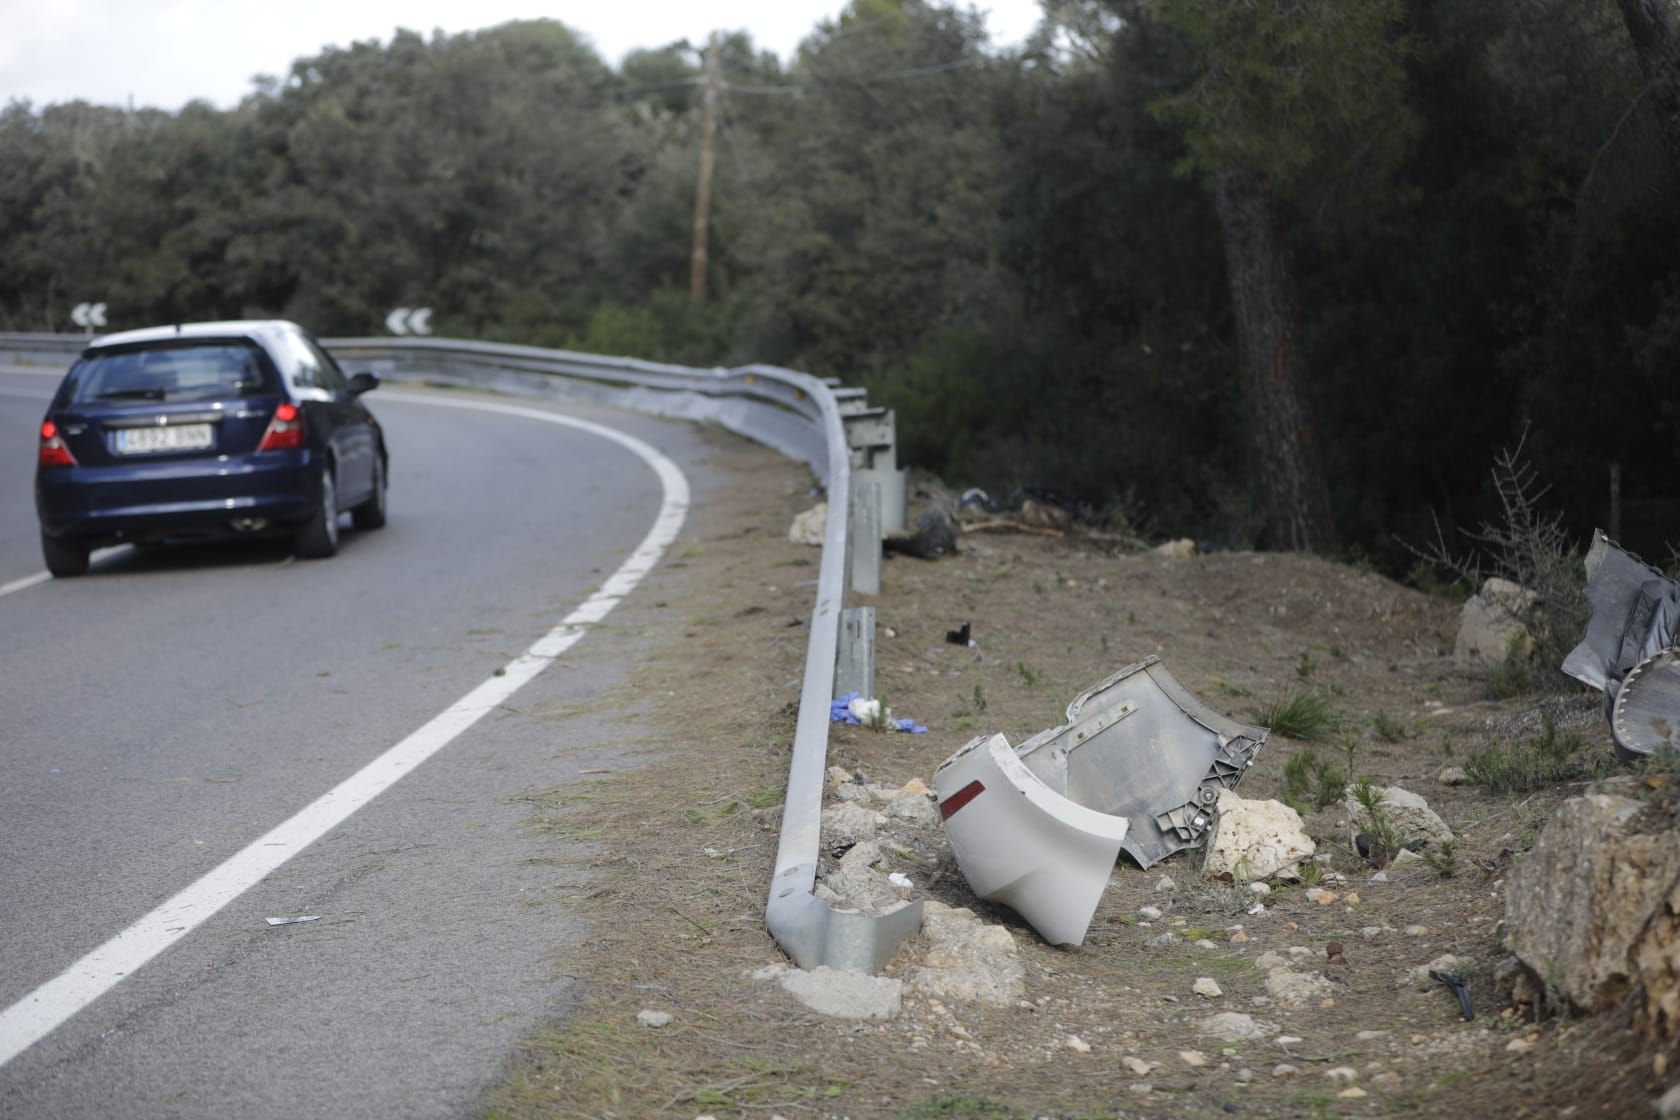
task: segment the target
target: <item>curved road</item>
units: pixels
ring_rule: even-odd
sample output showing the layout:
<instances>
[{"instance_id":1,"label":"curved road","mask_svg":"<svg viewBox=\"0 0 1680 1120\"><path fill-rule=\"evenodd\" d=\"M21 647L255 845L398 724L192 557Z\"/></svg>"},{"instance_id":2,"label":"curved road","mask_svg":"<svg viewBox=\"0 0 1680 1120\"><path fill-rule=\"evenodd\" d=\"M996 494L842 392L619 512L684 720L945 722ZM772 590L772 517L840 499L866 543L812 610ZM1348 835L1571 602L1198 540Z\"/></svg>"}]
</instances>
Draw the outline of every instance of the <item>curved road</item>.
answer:
<instances>
[{"instance_id":1,"label":"curved road","mask_svg":"<svg viewBox=\"0 0 1680 1120\"><path fill-rule=\"evenodd\" d=\"M104 553L87 579L30 582L41 567L30 491L35 430L53 378L0 371L0 1014L381 755L518 657L594 594L648 535L661 511L662 481L638 456L599 435L519 416L454 408L388 387L369 398L392 447L391 523L375 533L345 532L340 555L325 562L293 562L285 546L260 543ZM619 761L613 742L635 731L582 713L602 691L632 685L626 638L609 639L611 620L430 759L0 1068L0 1116L458 1116L468 1113L516 1041L565 1009L572 980L554 973L553 951L581 934L554 903L584 883L554 838L533 835L521 796ZM691 427L601 410L567 409L656 445L704 489L703 447ZM270 926L267 917L319 917L315 922Z\"/></svg>"}]
</instances>

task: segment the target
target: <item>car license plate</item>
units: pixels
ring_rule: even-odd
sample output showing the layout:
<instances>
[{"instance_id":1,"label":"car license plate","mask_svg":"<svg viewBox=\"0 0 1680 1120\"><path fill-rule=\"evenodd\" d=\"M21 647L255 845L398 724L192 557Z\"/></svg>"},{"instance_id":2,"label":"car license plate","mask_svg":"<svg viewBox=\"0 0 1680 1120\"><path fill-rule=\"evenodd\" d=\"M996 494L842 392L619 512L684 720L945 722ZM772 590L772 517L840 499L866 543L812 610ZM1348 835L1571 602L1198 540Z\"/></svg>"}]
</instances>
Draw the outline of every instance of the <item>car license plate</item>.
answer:
<instances>
[{"instance_id":1,"label":"car license plate","mask_svg":"<svg viewBox=\"0 0 1680 1120\"><path fill-rule=\"evenodd\" d=\"M175 451L203 450L213 446L212 426L206 423L119 429L115 431L115 448L118 454L146 454Z\"/></svg>"}]
</instances>

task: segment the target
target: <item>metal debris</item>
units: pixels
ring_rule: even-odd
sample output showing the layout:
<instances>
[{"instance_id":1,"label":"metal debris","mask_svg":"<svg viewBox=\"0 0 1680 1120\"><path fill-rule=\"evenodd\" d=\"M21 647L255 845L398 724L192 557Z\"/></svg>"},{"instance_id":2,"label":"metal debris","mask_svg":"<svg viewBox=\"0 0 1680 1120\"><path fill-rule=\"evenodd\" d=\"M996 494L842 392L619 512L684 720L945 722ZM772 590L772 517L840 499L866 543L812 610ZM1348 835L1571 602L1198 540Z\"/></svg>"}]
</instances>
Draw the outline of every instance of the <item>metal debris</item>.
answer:
<instances>
[{"instance_id":1,"label":"metal debris","mask_svg":"<svg viewBox=\"0 0 1680 1120\"><path fill-rule=\"evenodd\" d=\"M1199 845L1210 825L1221 789L1235 789L1269 733L1267 729L1244 724L1216 712L1188 692L1154 656L1126 668L1080 694L1067 708L1068 723L1041 733L1018 748L1020 758L1047 786L1081 805L1111 815L1128 817L1132 824L1122 848L1145 869L1174 852Z\"/></svg>"},{"instance_id":2,"label":"metal debris","mask_svg":"<svg viewBox=\"0 0 1680 1120\"><path fill-rule=\"evenodd\" d=\"M1605 710L1617 755L1626 763L1645 757L1657 749L1674 746L1674 729L1680 722L1680 659L1673 648L1680 623L1680 585L1598 532L1586 559L1588 578L1585 594L1592 608L1585 637L1564 659L1562 671L1605 693Z\"/></svg>"}]
</instances>

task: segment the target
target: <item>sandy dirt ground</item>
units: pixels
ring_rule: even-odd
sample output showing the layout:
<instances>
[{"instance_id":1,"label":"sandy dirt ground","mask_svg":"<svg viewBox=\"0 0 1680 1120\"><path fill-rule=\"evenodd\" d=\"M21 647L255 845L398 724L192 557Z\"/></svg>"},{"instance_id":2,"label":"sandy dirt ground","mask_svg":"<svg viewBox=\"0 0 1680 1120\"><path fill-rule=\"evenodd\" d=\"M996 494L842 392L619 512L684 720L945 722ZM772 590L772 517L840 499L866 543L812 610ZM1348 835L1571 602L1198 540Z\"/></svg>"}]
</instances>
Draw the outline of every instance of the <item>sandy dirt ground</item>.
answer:
<instances>
[{"instance_id":1,"label":"sandy dirt ground","mask_svg":"<svg viewBox=\"0 0 1680 1120\"><path fill-rule=\"evenodd\" d=\"M621 613L648 652L636 685L600 704L659 732L639 746L645 765L570 788L531 792L532 827L590 848L587 886L548 901L586 919L596 932L586 944L557 951L555 969L583 979L583 997L515 1055L484 1109L492 1117L1006 1117L1639 1116L1665 1087L1617 1012L1593 1020L1529 1022L1496 989L1506 876L1573 785L1498 797L1437 778L1479 748L1539 734L1542 709L1598 752L1612 749L1591 695L1488 700L1485 679L1451 659L1459 607L1355 568L1298 555L1231 553L1176 559L1068 538L998 533L964 535L956 557L887 560L878 607L878 694L898 713L928 725L926 736L835 726L828 760L875 784L928 780L941 760L976 735L1003 732L1015 743L1059 721L1071 697L1125 665L1153 654L1207 703L1247 720L1276 700L1309 688L1330 701L1340 728L1316 746L1273 735L1239 790L1247 798L1276 797L1288 758L1304 750L1423 795L1459 836L1451 867L1373 868L1353 850L1340 803L1307 817L1334 901L1313 901L1305 884L1275 885L1260 916L1244 890L1202 877L1199 852L1182 853L1145 872L1122 858L1082 947L1052 948L1013 913L973 898L936 828L888 853L922 897L965 908L1009 931L1026 976L1023 997L1005 1006L932 999L908 990L895 1018L864 1022L819 1015L752 972L785 960L764 929L763 911L777 837L818 553L786 539L790 521L817 500L805 470L719 432L713 460L738 482L695 513L676 556ZM1268 951L1327 981L1326 994L1298 1008L1271 1001L1257 960ZM1467 1023L1447 988L1410 983L1409 971L1449 952L1458 958L1478 1006ZM1265 1026L1262 1037L1232 1045L1198 1035L1198 1024L1219 1011L1247 1013ZM945 633L968 621L975 646L949 645ZM918 959L914 941L888 971L899 974ZM672 1015L663 1028L638 1022L644 1009ZM1221 996L1194 995L1196 979L1215 979ZM1171 930L1174 944L1145 945Z\"/></svg>"}]
</instances>

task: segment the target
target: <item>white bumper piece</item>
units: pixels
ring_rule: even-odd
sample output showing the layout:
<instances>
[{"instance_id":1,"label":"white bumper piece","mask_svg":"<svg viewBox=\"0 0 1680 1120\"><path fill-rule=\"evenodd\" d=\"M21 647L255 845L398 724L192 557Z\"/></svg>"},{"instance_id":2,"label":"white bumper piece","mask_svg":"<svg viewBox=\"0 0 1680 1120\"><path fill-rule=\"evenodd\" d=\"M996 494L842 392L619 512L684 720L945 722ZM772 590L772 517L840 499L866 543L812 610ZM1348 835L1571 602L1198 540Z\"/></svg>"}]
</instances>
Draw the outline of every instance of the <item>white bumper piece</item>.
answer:
<instances>
[{"instance_id":1,"label":"white bumper piece","mask_svg":"<svg viewBox=\"0 0 1680 1120\"><path fill-rule=\"evenodd\" d=\"M1052 945L1080 945L1116 863L1129 823L1126 818L1097 812L1056 793L1025 766L1002 734L974 739L942 764L933 777L945 829L961 871L977 896L1012 907Z\"/></svg>"}]
</instances>

